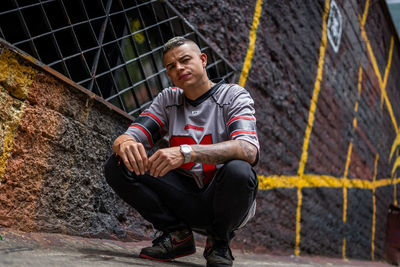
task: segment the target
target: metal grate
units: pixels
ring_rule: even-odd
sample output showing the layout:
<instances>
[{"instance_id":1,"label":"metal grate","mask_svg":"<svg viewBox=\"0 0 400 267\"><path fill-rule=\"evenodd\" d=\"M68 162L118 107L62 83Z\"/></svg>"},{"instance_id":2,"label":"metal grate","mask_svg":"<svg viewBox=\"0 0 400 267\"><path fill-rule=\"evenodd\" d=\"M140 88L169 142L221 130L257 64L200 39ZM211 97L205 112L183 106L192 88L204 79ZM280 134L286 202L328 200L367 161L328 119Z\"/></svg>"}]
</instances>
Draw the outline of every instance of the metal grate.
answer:
<instances>
[{"instance_id":1,"label":"metal grate","mask_svg":"<svg viewBox=\"0 0 400 267\"><path fill-rule=\"evenodd\" d=\"M167 1L152 0L148 1L132 0L97 0L93 1L77 0L1 0L0 11L0 37L4 39L83 86L104 98L111 103L134 116L146 107L162 88L168 87L170 82L167 77L162 58L162 46L170 38L180 35L193 40L198 43L202 51L207 54L209 63L207 69L210 79L217 80L222 78L234 82L236 72L234 67L222 56L217 53L197 30L185 20L179 12Z\"/></svg>"}]
</instances>

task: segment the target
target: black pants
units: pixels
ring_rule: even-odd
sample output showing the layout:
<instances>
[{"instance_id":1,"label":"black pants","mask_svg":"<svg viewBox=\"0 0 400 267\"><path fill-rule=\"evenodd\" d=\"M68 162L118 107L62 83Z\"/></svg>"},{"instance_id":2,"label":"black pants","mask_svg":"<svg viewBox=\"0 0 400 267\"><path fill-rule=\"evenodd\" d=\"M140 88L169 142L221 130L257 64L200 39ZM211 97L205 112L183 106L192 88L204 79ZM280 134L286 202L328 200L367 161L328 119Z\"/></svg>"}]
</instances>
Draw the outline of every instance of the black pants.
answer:
<instances>
[{"instance_id":1,"label":"black pants","mask_svg":"<svg viewBox=\"0 0 400 267\"><path fill-rule=\"evenodd\" d=\"M234 160L227 163L221 168L208 186L202 189L198 188L193 178L181 174L176 171L171 171L162 177L156 178L147 174L138 176L127 170L122 161L118 167L119 157L111 156L105 165L105 176L108 183L121 198L135 209L158 230L165 231L172 231L185 228L200 229L222 240L229 241L234 231L240 224L247 214L256 196L258 185L258 179L250 164L240 160Z\"/></svg>"}]
</instances>

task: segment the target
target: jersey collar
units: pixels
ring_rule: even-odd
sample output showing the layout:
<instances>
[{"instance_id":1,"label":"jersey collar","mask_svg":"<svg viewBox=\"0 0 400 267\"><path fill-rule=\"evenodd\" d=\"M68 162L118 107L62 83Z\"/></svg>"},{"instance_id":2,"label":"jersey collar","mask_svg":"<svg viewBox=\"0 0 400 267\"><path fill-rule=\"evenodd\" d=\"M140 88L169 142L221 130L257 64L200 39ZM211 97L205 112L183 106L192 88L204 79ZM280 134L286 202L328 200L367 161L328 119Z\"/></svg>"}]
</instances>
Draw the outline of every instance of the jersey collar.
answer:
<instances>
[{"instance_id":1,"label":"jersey collar","mask_svg":"<svg viewBox=\"0 0 400 267\"><path fill-rule=\"evenodd\" d=\"M185 96L185 100L191 105L193 106L197 106L202 103L215 93L220 86L224 83L226 82L222 79L221 81L216 84L209 90L199 97L197 99L193 100L190 99Z\"/></svg>"}]
</instances>

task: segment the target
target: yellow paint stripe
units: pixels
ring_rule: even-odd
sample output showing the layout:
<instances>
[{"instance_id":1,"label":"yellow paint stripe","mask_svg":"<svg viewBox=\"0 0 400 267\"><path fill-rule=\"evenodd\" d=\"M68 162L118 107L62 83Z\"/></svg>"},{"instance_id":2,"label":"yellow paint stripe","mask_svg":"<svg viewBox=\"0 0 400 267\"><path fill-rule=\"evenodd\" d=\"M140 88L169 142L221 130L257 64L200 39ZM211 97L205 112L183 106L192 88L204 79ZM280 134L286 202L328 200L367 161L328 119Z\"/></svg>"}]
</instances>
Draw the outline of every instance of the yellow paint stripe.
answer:
<instances>
[{"instance_id":1,"label":"yellow paint stripe","mask_svg":"<svg viewBox=\"0 0 400 267\"><path fill-rule=\"evenodd\" d=\"M2 152L0 156L0 185L3 176L6 170L9 157L13 147L13 143L18 125L23 113L24 107L25 109L25 105L23 102L20 110L17 115L16 113L15 120L11 125L9 125L8 129L5 134L3 141L3 148Z\"/></svg>"},{"instance_id":2,"label":"yellow paint stripe","mask_svg":"<svg viewBox=\"0 0 400 267\"><path fill-rule=\"evenodd\" d=\"M352 179L343 179L343 177L337 177L326 175L308 174L304 174L301 180L299 176L292 176L276 175L268 176L258 175L259 181L259 186L260 190L267 190L283 188L313 188L343 188L345 185L347 188L358 189L367 189L371 190L374 188L378 188L387 186L391 186L395 183L400 183L400 178L385 178L374 181L356 178Z\"/></svg>"},{"instance_id":3,"label":"yellow paint stripe","mask_svg":"<svg viewBox=\"0 0 400 267\"><path fill-rule=\"evenodd\" d=\"M348 148L348 149L346 162L344 176L345 180L348 176L348 171L351 159L352 149L353 145L351 141Z\"/></svg>"},{"instance_id":4,"label":"yellow paint stripe","mask_svg":"<svg viewBox=\"0 0 400 267\"><path fill-rule=\"evenodd\" d=\"M347 198L348 200L347 195L347 187L344 187L343 190L343 216L342 220L344 224L345 223L347 222Z\"/></svg>"},{"instance_id":5,"label":"yellow paint stripe","mask_svg":"<svg viewBox=\"0 0 400 267\"><path fill-rule=\"evenodd\" d=\"M347 239L343 238L342 245L342 258L345 259L346 259L346 240Z\"/></svg>"},{"instance_id":6,"label":"yellow paint stripe","mask_svg":"<svg viewBox=\"0 0 400 267\"><path fill-rule=\"evenodd\" d=\"M249 45L244 63L239 81L239 85L243 87L245 86L251 65L255 47L255 43L256 39L257 31L259 24L259 19L261 15L262 7L263 0L257 0L255 9L255 13L254 13L252 26L250 30L249 43Z\"/></svg>"},{"instance_id":7,"label":"yellow paint stripe","mask_svg":"<svg viewBox=\"0 0 400 267\"><path fill-rule=\"evenodd\" d=\"M398 167L399 169L400 165L400 157L397 157L394 163L391 174L393 178L393 176L394 174Z\"/></svg>"},{"instance_id":8,"label":"yellow paint stripe","mask_svg":"<svg viewBox=\"0 0 400 267\"><path fill-rule=\"evenodd\" d=\"M400 145L400 132L398 132L394 142L392 146L389 158L389 162L390 162L392 158L394 153L396 150Z\"/></svg>"},{"instance_id":9,"label":"yellow paint stripe","mask_svg":"<svg viewBox=\"0 0 400 267\"><path fill-rule=\"evenodd\" d=\"M375 237L376 217L376 188L374 187L372 188L373 208L372 228L371 239L371 260L374 261L375 243ZM375 185L375 183L377 175L378 163L379 159L379 155L377 154L376 154L374 166L374 172L373 181L373 185Z\"/></svg>"},{"instance_id":10,"label":"yellow paint stripe","mask_svg":"<svg viewBox=\"0 0 400 267\"><path fill-rule=\"evenodd\" d=\"M296 239L295 248L294 252L296 256L299 256L300 252L300 240L301 222L300 224L301 216L302 197L302 188L300 187L298 187L297 192L298 201L297 205L296 218Z\"/></svg>"},{"instance_id":11,"label":"yellow paint stripe","mask_svg":"<svg viewBox=\"0 0 400 267\"><path fill-rule=\"evenodd\" d=\"M385 70L384 80L383 81L382 88L386 89L386 87L388 79L390 69L392 60L392 56L394 44L394 38L392 35L391 40L390 48L388 58L388 62L386 67Z\"/></svg>"},{"instance_id":12,"label":"yellow paint stripe","mask_svg":"<svg viewBox=\"0 0 400 267\"><path fill-rule=\"evenodd\" d=\"M369 8L369 2L371 1L367 0L366 1L364 9L363 16L361 22L361 26L364 27L366 22L367 17Z\"/></svg>"},{"instance_id":13,"label":"yellow paint stripe","mask_svg":"<svg viewBox=\"0 0 400 267\"><path fill-rule=\"evenodd\" d=\"M394 203L393 204L397 206L397 182L394 182Z\"/></svg>"},{"instance_id":14,"label":"yellow paint stripe","mask_svg":"<svg viewBox=\"0 0 400 267\"><path fill-rule=\"evenodd\" d=\"M325 0L325 6L323 16L322 35L319 54L318 70L314 86L313 95L311 100L307 126L303 143L302 153L299 165L298 175L301 177L304 173L304 171L308 156L308 151L309 143L316 111L318 98L319 95L322 78L325 54L327 43L327 18L329 13L330 5L330 0Z\"/></svg>"},{"instance_id":15,"label":"yellow paint stripe","mask_svg":"<svg viewBox=\"0 0 400 267\"><path fill-rule=\"evenodd\" d=\"M393 53L394 42L393 41L393 35L392 37L391 44L389 52L389 57L385 72L385 80L383 80L374 54L371 45L364 28L362 26L361 31L361 33L364 40L366 42L367 48L371 61L374 71L378 79L383 99L388 109L389 114L396 132L397 134L398 132L398 127L396 119L393 111L392 106L387 95L386 89L385 87L387 82L387 78L390 70Z\"/></svg>"},{"instance_id":16,"label":"yellow paint stripe","mask_svg":"<svg viewBox=\"0 0 400 267\"><path fill-rule=\"evenodd\" d=\"M382 80L381 74L376 60L375 56L373 52L372 47L368 38L366 32L364 28L361 28L361 34L367 46L367 50L370 56L374 71L378 79L379 84L382 85L383 81Z\"/></svg>"}]
</instances>

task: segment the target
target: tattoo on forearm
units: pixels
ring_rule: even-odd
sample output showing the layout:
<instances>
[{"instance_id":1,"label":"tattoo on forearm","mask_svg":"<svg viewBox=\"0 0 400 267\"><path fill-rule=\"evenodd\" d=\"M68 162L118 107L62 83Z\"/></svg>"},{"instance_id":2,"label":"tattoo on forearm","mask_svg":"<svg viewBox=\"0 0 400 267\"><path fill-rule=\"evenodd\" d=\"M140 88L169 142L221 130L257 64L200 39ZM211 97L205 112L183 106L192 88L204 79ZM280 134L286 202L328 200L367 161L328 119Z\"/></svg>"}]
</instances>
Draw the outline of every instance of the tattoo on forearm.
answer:
<instances>
[{"instance_id":1,"label":"tattoo on forearm","mask_svg":"<svg viewBox=\"0 0 400 267\"><path fill-rule=\"evenodd\" d=\"M193 146L195 157L194 161L199 163L208 164L221 164L234 159L239 159L247 161L251 163L255 161L257 150L253 145L248 142L241 140L232 140L212 145L197 145Z\"/></svg>"},{"instance_id":2,"label":"tattoo on forearm","mask_svg":"<svg viewBox=\"0 0 400 267\"><path fill-rule=\"evenodd\" d=\"M249 162L253 162L255 160L257 151L255 147L251 144L248 142L243 140L239 140L241 149L242 149L242 153L245 154L245 155Z\"/></svg>"}]
</instances>

